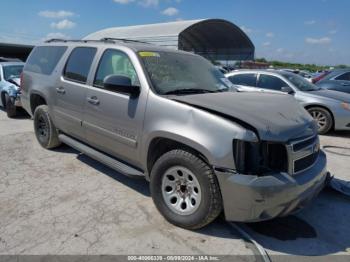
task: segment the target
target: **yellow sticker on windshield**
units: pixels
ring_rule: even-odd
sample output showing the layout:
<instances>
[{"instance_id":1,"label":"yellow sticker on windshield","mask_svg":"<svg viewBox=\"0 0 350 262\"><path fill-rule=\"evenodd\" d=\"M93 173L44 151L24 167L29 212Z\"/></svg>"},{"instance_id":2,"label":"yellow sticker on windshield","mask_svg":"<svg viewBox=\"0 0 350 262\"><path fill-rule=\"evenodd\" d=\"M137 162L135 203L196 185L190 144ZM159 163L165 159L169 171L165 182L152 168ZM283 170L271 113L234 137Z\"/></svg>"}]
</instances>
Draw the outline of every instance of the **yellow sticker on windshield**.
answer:
<instances>
[{"instance_id":1,"label":"yellow sticker on windshield","mask_svg":"<svg viewBox=\"0 0 350 262\"><path fill-rule=\"evenodd\" d=\"M148 52L142 51L144 52L139 52L139 55L142 57L160 57L159 53L153 52Z\"/></svg>"}]
</instances>

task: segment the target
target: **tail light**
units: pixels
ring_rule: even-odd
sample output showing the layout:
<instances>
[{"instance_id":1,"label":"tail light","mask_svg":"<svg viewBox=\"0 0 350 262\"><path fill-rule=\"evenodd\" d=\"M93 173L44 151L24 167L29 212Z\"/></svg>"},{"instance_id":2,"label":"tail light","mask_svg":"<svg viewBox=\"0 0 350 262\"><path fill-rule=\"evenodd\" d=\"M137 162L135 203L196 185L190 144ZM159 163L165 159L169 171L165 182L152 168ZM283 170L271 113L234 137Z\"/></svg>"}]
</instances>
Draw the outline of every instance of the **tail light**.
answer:
<instances>
[{"instance_id":1,"label":"tail light","mask_svg":"<svg viewBox=\"0 0 350 262\"><path fill-rule=\"evenodd\" d=\"M20 75L20 79L19 88L20 86L19 90L22 91L23 89L23 77L24 79L23 75L23 71Z\"/></svg>"}]
</instances>

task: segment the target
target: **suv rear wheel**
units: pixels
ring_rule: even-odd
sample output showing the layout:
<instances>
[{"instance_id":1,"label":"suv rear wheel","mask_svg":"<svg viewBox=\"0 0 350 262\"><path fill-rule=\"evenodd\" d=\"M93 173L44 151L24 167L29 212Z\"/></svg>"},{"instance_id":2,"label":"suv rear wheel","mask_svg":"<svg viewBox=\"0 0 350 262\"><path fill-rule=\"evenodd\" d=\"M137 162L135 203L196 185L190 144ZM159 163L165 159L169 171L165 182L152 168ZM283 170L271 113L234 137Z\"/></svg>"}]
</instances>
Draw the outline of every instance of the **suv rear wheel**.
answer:
<instances>
[{"instance_id":1,"label":"suv rear wheel","mask_svg":"<svg viewBox=\"0 0 350 262\"><path fill-rule=\"evenodd\" d=\"M11 118L15 117L17 115L17 111L16 107L14 103L14 98L9 96L6 92L5 97L6 112L8 117Z\"/></svg>"},{"instance_id":2,"label":"suv rear wheel","mask_svg":"<svg viewBox=\"0 0 350 262\"><path fill-rule=\"evenodd\" d=\"M319 107L313 107L308 109L308 111L317 123L318 127L318 133L322 135L323 135L329 132L333 125L333 120L332 116L329 111L323 108Z\"/></svg>"},{"instance_id":3,"label":"suv rear wheel","mask_svg":"<svg viewBox=\"0 0 350 262\"><path fill-rule=\"evenodd\" d=\"M58 138L58 132L51 119L48 112L48 106L46 105L41 105L36 108L34 114L34 128L36 137L41 146L47 149L51 149L57 147L61 145L61 143Z\"/></svg>"},{"instance_id":4,"label":"suv rear wheel","mask_svg":"<svg viewBox=\"0 0 350 262\"><path fill-rule=\"evenodd\" d=\"M222 211L222 199L218 183L212 169L203 160L191 153L181 150L174 150L164 154L158 159L154 165L151 174L151 192L153 200L157 208L164 217L171 223L177 226L189 229L197 229L203 227L213 221Z\"/></svg>"}]
</instances>

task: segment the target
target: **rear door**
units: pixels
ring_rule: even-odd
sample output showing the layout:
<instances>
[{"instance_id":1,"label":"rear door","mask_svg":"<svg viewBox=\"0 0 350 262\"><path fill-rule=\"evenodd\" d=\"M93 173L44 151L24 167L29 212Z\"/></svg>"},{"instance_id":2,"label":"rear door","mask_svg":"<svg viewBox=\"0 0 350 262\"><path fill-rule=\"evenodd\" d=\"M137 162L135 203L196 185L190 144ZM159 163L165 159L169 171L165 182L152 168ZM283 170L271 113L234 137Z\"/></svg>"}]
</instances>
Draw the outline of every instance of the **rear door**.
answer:
<instances>
[{"instance_id":1,"label":"rear door","mask_svg":"<svg viewBox=\"0 0 350 262\"><path fill-rule=\"evenodd\" d=\"M106 76L113 75L120 75L129 77L132 81L132 85L140 86L139 78L134 65L137 59L134 54L134 62L127 53L116 49L106 49L103 53L97 67L93 82L86 95L84 120L83 125L86 129L86 136L89 144L98 149L137 166L138 166L138 154L137 150L140 140L147 98L146 89L141 87L141 92L139 97L131 97L128 95L105 89L103 85L103 81Z\"/></svg>"},{"instance_id":2,"label":"rear door","mask_svg":"<svg viewBox=\"0 0 350 262\"><path fill-rule=\"evenodd\" d=\"M349 90L350 88L350 72L346 72L338 76L334 79L336 83L337 86L333 89L340 91Z\"/></svg>"},{"instance_id":3,"label":"rear door","mask_svg":"<svg viewBox=\"0 0 350 262\"><path fill-rule=\"evenodd\" d=\"M85 138L85 134L82 126L83 112L86 97L87 87L87 80L97 49L92 47L75 47L72 51L67 61L61 77L55 89L56 95L54 111L56 124L60 130L79 139L84 140Z\"/></svg>"}]
</instances>

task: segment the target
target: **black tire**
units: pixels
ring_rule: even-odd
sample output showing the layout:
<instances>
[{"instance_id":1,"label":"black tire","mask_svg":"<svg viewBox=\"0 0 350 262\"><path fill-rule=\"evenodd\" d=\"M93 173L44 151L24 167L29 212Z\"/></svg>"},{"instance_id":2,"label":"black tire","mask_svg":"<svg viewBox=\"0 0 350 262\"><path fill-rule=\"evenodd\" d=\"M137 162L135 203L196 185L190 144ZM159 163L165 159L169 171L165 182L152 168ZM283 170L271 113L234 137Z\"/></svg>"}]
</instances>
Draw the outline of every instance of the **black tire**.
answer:
<instances>
[{"instance_id":1,"label":"black tire","mask_svg":"<svg viewBox=\"0 0 350 262\"><path fill-rule=\"evenodd\" d=\"M57 147L61 145L61 143L58 138L58 132L51 119L48 112L48 108L47 105L41 105L36 108L34 114L34 129L36 137L39 143L43 148L48 149L52 149Z\"/></svg>"},{"instance_id":2,"label":"black tire","mask_svg":"<svg viewBox=\"0 0 350 262\"><path fill-rule=\"evenodd\" d=\"M215 220L221 212L223 207L221 194L217 179L211 167L201 159L193 154L183 150L174 150L166 153L157 160L152 169L150 185L152 198L159 212L171 223L177 226L188 229L198 229L203 227ZM194 175L196 180L199 184L201 192L201 199L196 210L192 214L184 215L176 213L168 205L163 194L162 183L168 169L181 166L188 170ZM183 201L180 196L179 201Z\"/></svg>"},{"instance_id":3,"label":"black tire","mask_svg":"<svg viewBox=\"0 0 350 262\"><path fill-rule=\"evenodd\" d=\"M10 118L14 118L17 114L17 109L14 103L14 98L9 96L6 92L5 97L5 107L7 114L8 117Z\"/></svg>"},{"instance_id":4,"label":"black tire","mask_svg":"<svg viewBox=\"0 0 350 262\"><path fill-rule=\"evenodd\" d=\"M333 119L331 113L327 110L321 107L310 107L312 108L308 108L307 110L313 118L314 118L318 125L318 133L321 135L323 135L329 132L333 126Z\"/></svg>"}]
</instances>

